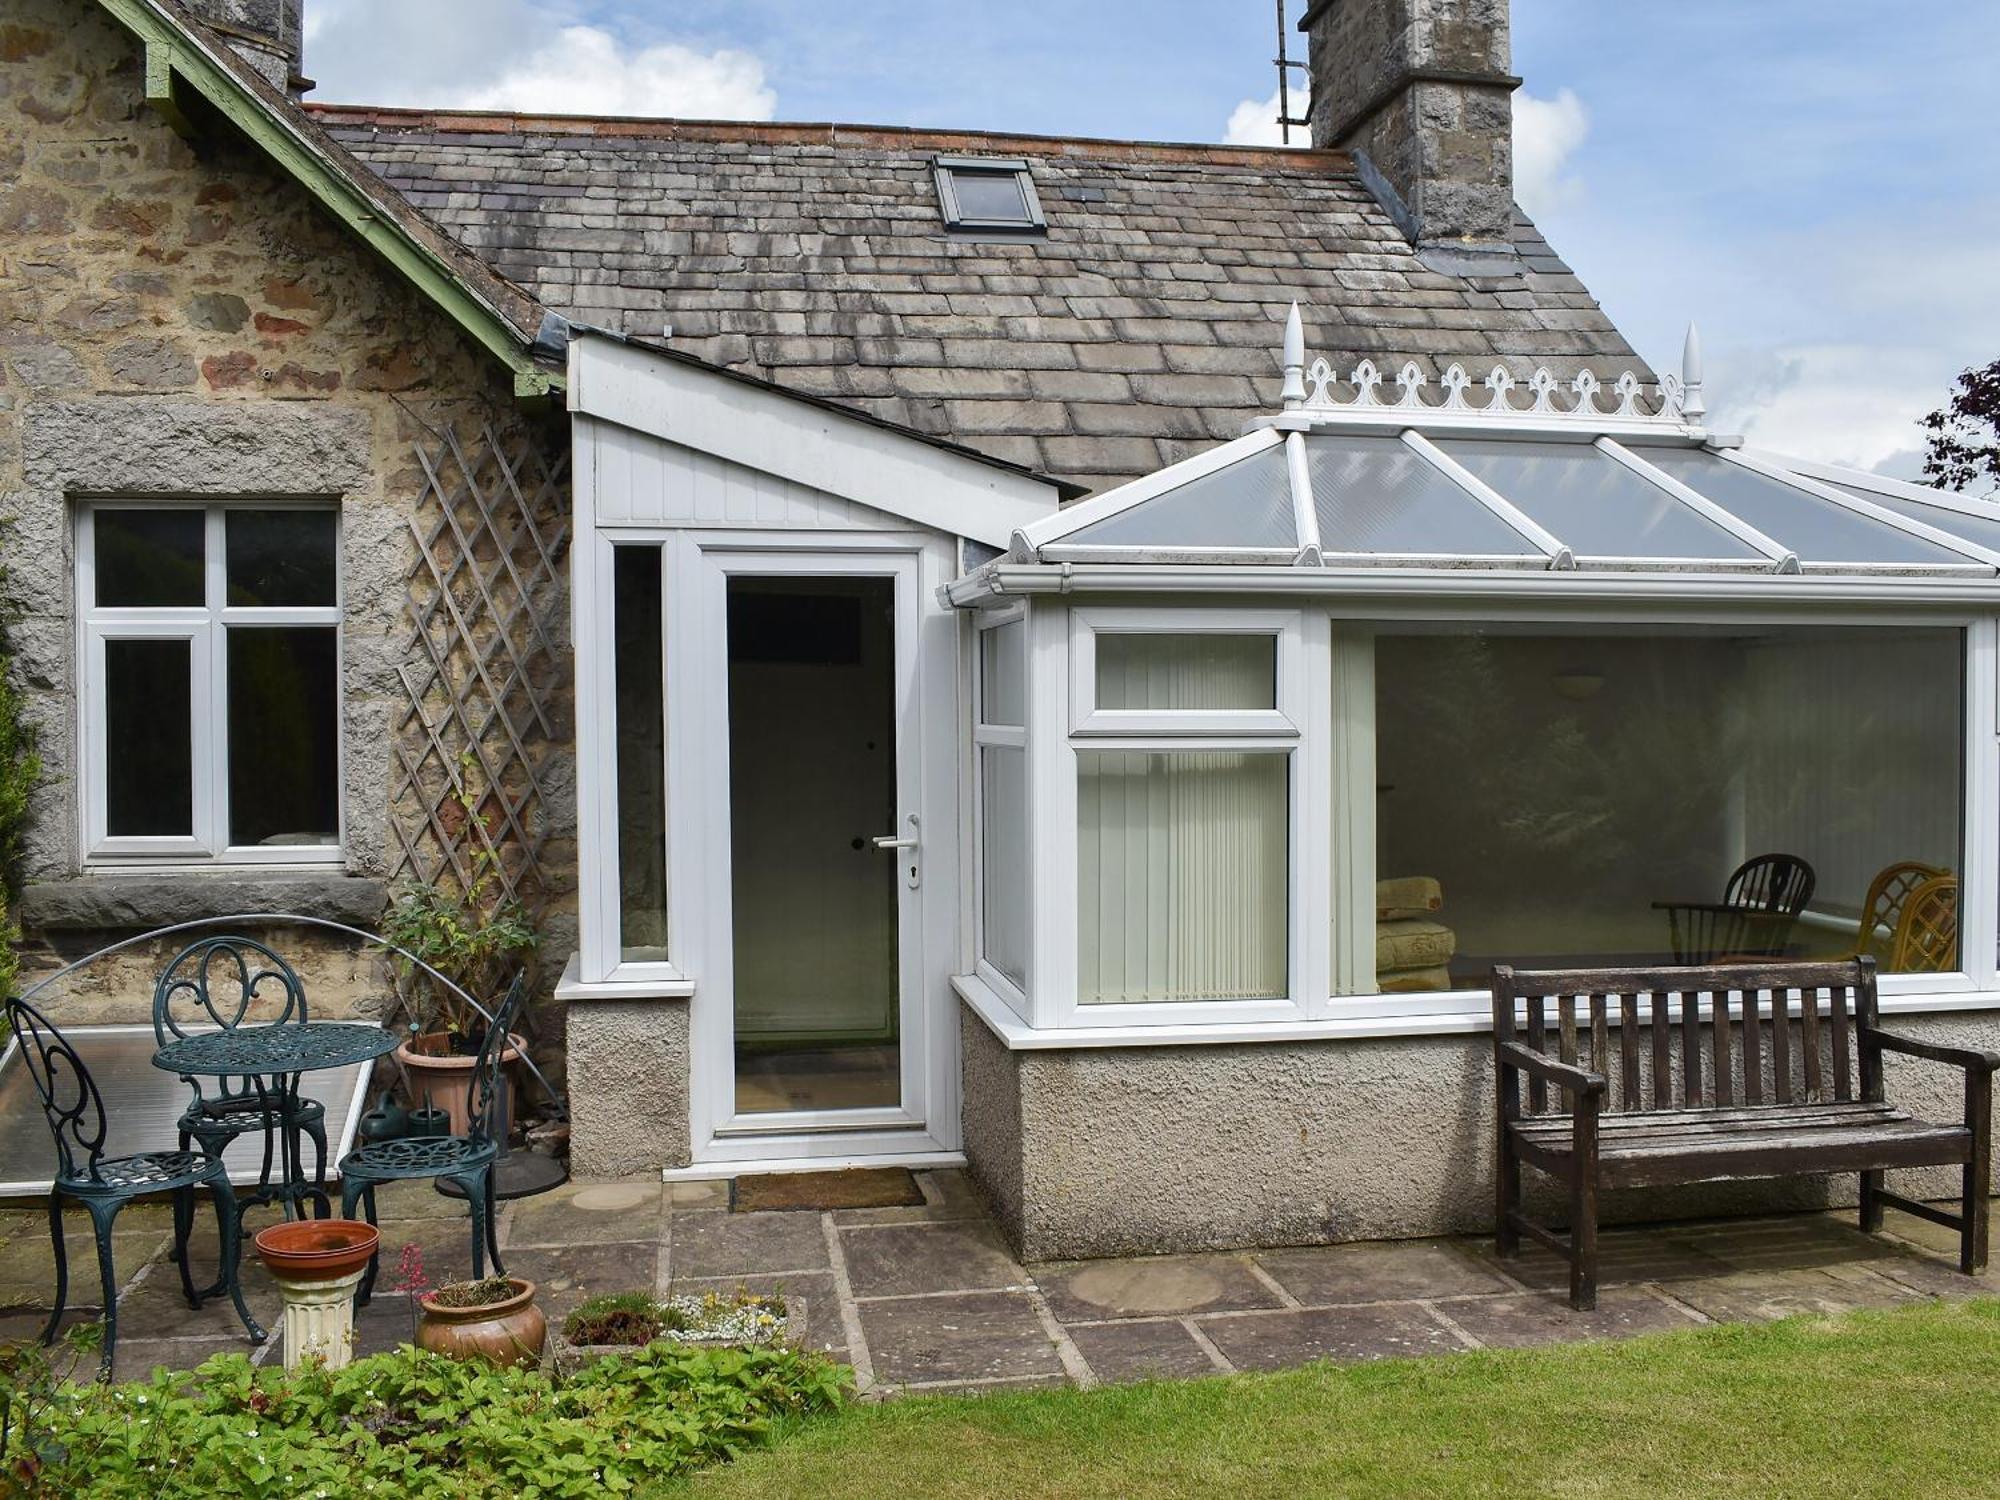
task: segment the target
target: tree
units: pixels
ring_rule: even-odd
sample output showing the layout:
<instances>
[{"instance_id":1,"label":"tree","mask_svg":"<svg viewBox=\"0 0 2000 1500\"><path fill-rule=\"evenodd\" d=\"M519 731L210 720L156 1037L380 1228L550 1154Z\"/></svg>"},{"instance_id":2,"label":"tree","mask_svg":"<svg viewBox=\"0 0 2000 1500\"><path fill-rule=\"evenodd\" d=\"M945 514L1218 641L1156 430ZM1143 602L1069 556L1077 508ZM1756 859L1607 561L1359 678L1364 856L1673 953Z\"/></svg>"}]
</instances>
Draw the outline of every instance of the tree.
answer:
<instances>
[{"instance_id":1,"label":"tree","mask_svg":"<svg viewBox=\"0 0 2000 1500\"><path fill-rule=\"evenodd\" d=\"M1926 478L1941 486L1963 491L1983 479L2000 487L2000 359L1986 366L1961 372L1948 404L1930 413L1921 423L1929 433L1924 471Z\"/></svg>"}]
</instances>

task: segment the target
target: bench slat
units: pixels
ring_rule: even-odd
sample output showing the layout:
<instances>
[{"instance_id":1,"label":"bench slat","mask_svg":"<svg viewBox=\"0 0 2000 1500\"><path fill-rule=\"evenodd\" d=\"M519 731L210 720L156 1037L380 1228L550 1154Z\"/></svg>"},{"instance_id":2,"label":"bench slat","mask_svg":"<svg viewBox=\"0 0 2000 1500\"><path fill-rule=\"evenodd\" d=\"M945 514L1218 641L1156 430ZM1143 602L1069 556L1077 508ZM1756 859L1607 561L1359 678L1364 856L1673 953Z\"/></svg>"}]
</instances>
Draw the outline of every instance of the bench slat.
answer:
<instances>
[{"instance_id":1,"label":"bench slat","mask_svg":"<svg viewBox=\"0 0 2000 1500\"><path fill-rule=\"evenodd\" d=\"M1791 1069L1790 1046L1789 991L1783 987L1773 991L1773 1016L1772 1049L1775 1096L1779 1102L1788 1104L1794 1102L1794 1090Z\"/></svg>"},{"instance_id":2,"label":"bench slat","mask_svg":"<svg viewBox=\"0 0 2000 1500\"><path fill-rule=\"evenodd\" d=\"M1621 1080L1620 1106L1623 1111L1637 1111L1643 1108L1638 1042L1639 1028L1637 995L1628 992L1619 996Z\"/></svg>"},{"instance_id":3,"label":"bench slat","mask_svg":"<svg viewBox=\"0 0 2000 1500\"><path fill-rule=\"evenodd\" d=\"M1702 1079L1701 1053L1697 1020L1699 995L1691 991L1681 994L1681 1033L1683 1057L1683 1072L1682 1101L1684 1106L1691 1108L1700 1107L1704 1102Z\"/></svg>"},{"instance_id":4,"label":"bench slat","mask_svg":"<svg viewBox=\"0 0 2000 1500\"><path fill-rule=\"evenodd\" d=\"M1831 989L1830 1019L1832 1028L1832 1052L1835 1098L1844 1101L1853 1097L1850 1068L1849 1026L1849 992L1844 986Z\"/></svg>"},{"instance_id":5,"label":"bench slat","mask_svg":"<svg viewBox=\"0 0 2000 1500\"><path fill-rule=\"evenodd\" d=\"M1823 1071L1820 1055L1818 1000L1818 988L1802 989L1802 1046L1806 1101L1819 1102L1825 1097Z\"/></svg>"},{"instance_id":6,"label":"bench slat","mask_svg":"<svg viewBox=\"0 0 2000 1500\"><path fill-rule=\"evenodd\" d=\"M1667 992L1655 989L1651 993L1652 1107L1659 1110L1670 1107L1672 1099L1669 1006Z\"/></svg>"}]
</instances>

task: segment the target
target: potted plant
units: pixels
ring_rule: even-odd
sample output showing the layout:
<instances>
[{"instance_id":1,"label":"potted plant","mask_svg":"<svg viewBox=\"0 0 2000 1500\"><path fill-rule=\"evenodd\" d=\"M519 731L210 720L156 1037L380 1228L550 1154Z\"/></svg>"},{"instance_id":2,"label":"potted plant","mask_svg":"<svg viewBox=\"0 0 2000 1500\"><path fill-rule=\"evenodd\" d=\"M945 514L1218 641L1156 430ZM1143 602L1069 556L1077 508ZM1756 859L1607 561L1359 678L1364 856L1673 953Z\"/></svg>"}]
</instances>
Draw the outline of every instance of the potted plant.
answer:
<instances>
[{"instance_id":1,"label":"potted plant","mask_svg":"<svg viewBox=\"0 0 2000 1500\"><path fill-rule=\"evenodd\" d=\"M557 1337L555 1358L559 1370L568 1373L594 1360L630 1352L657 1341L702 1345L803 1346L806 1317L804 1300L781 1293L756 1293L740 1287L733 1292L670 1296L664 1300L639 1292L605 1294L588 1299L567 1316Z\"/></svg>"},{"instance_id":2,"label":"potted plant","mask_svg":"<svg viewBox=\"0 0 2000 1500\"><path fill-rule=\"evenodd\" d=\"M378 1229L364 1221L341 1219L284 1220L257 1231L254 1245L284 1298L284 1368L295 1370L309 1359L321 1360L329 1369L344 1368L353 1355L353 1295L379 1243Z\"/></svg>"},{"instance_id":3,"label":"potted plant","mask_svg":"<svg viewBox=\"0 0 2000 1500\"><path fill-rule=\"evenodd\" d=\"M452 1283L417 1296L421 1311L415 1339L419 1348L461 1361L479 1359L500 1366L532 1366L539 1363L546 1340L547 1326L543 1313L535 1306L536 1284L519 1278L495 1276L473 1281Z\"/></svg>"},{"instance_id":4,"label":"potted plant","mask_svg":"<svg viewBox=\"0 0 2000 1500\"><path fill-rule=\"evenodd\" d=\"M497 1007L513 969L538 946L539 937L518 900L493 895L498 857L486 850L474 858L472 881L461 891L432 880L406 882L385 915L382 934L390 942L443 975L491 1010ZM399 953L396 957L397 994L411 1021L413 1036L396 1050L413 1102L440 1109L448 1116L450 1133L463 1136L469 1129L473 1074L487 1019L455 992ZM526 1049L524 1038L511 1032L501 1058L508 1063ZM503 1113L495 1132L504 1141L510 1122ZM411 1133L422 1134L412 1118Z\"/></svg>"}]
</instances>

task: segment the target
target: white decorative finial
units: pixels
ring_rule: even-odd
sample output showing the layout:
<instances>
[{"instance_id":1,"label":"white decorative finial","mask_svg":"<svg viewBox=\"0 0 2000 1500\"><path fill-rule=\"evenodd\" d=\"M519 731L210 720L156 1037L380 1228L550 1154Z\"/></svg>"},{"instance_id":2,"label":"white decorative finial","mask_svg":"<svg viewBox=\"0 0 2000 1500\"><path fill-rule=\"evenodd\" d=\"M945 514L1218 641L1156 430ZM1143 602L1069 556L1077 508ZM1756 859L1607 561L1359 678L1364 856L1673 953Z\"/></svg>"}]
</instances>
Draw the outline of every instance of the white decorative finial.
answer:
<instances>
[{"instance_id":1,"label":"white decorative finial","mask_svg":"<svg viewBox=\"0 0 2000 1500\"><path fill-rule=\"evenodd\" d=\"M1290 307L1285 326L1282 350L1283 380L1281 403L1285 411L1302 409L1306 400L1304 377L1305 363L1304 333L1299 305L1295 300Z\"/></svg>"},{"instance_id":2,"label":"white decorative finial","mask_svg":"<svg viewBox=\"0 0 2000 1500\"><path fill-rule=\"evenodd\" d=\"M1691 426L1698 426L1706 411L1702 390L1703 377L1701 344L1698 327L1690 321L1684 344L1682 378L1683 392L1681 406L1683 419Z\"/></svg>"}]
</instances>

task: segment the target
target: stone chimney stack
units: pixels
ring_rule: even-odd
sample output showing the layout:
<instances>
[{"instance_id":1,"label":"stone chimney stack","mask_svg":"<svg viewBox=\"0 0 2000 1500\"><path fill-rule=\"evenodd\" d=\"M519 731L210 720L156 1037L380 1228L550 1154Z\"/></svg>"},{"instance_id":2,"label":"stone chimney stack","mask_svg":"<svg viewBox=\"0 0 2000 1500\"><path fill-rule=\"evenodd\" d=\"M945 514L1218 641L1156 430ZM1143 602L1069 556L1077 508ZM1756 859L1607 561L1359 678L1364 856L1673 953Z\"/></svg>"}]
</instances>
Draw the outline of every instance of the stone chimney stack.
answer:
<instances>
[{"instance_id":1,"label":"stone chimney stack","mask_svg":"<svg viewBox=\"0 0 2000 1500\"><path fill-rule=\"evenodd\" d=\"M1511 95L1521 80L1511 74L1509 0L1313 0L1298 25L1309 36L1312 144L1355 151L1366 177L1416 245L1438 269L1473 274L1511 270L1513 202Z\"/></svg>"},{"instance_id":2,"label":"stone chimney stack","mask_svg":"<svg viewBox=\"0 0 2000 1500\"><path fill-rule=\"evenodd\" d=\"M296 98L312 85L302 74L302 13L304 0L182 0L189 10L218 34L275 87Z\"/></svg>"}]
</instances>

